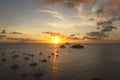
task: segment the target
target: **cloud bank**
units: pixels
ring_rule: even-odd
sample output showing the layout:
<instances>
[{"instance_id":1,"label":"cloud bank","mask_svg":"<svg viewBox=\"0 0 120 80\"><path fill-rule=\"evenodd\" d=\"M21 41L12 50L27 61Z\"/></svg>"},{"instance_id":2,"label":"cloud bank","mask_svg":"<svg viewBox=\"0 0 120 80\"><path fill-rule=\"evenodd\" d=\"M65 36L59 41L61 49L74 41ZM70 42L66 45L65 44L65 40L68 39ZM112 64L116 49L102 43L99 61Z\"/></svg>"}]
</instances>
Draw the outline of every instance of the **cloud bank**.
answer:
<instances>
[{"instance_id":1,"label":"cloud bank","mask_svg":"<svg viewBox=\"0 0 120 80\"><path fill-rule=\"evenodd\" d=\"M52 5L59 4L69 7L77 7L81 5L82 4L88 4L92 3L92 0L35 0L36 2L41 4L48 5Z\"/></svg>"},{"instance_id":2,"label":"cloud bank","mask_svg":"<svg viewBox=\"0 0 120 80\"><path fill-rule=\"evenodd\" d=\"M25 42L29 42L40 41L38 40L37 40L29 38L24 38L23 34L24 35L25 34L20 32L14 31L16 32L11 32L6 29L2 29L4 30L1 30L0 35L0 40L6 40L10 41L8 40L12 41ZM17 37L19 36L21 35L22 37ZM16 37L14 36L18 36ZM11 35L13 36L10 36Z\"/></svg>"}]
</instances>

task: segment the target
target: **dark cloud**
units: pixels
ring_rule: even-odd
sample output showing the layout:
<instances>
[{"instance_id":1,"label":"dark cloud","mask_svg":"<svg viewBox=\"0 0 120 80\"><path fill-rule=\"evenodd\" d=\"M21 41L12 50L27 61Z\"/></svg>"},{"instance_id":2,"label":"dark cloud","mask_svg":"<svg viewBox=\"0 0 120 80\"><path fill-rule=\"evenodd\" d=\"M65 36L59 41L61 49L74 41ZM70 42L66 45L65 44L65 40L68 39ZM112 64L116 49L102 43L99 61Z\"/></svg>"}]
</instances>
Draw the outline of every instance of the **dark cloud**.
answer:
<instances>
[{"instance_id":1,"label":"dark cloud","mask_svg":"<svg viewBox=\"0 0 120 80\"><path fill-rule=\"evenodd\" d=\"M117 28L111 25L106 25L108 26L101 26L99 29L99 31L93 31L86 34L87 35L82 38L84 39L97 40L101 40L108 37L110 32L114 30L114 29L118 29Z\"/></svg>"},{"instance_id":2,"label":"dark cloud","mask_svg":"<svg viewBox=\"0 0 120 80\"><path fill-rule=\"evenodd\" d=\"M103 12L103 7L99 8L96 10L97 15L98 14L104 13Z\"/></svg>"},{"instance_id":3,"label":"dark cloud","mask_svg":"<svg viewBox=\"0 0 120 80\"><path fill-rule=\"evenodd\" d=\"M100 6L102 5L97 4L96 5L92 5L94 6L93 10L95 11L93 12L97 14L97 17L101 17L103 15L104 11L104 7Z\"/></svg>"},{"instance_id":4,"label":"dark cloud","mask_svg":"<svg viewBox=\"0 0 120 80\"><path fill-rule=\"evenodd\" d=\"M96 23L98 27L99 26L108 25L112 25L113 24L112 20L107 20L109 21L100 21Z\"/></svg>"},{"instance_id":5,"label":"dark cloud","mask_svg":"<svg viewBox=\"0 0 120 80\"><path fill-rule=\"evenodd\" d=\"M89 39L96 40L100 40L106 37L108 37L108 35L106 33L98 31L94 31L86 34L87 36L83 37L83 39Z\"/></svg>"},{"instance_id":6,"label":"dark cloud","mask_svg":"<svg viewBox=\"0 0 120 80\"><path fill-rule=\"evenodd\" d=\"M101 31L102 33L107 32L109 32L113 30L114 29L118 29L116 27L112 26L103 26L103 29Z\"/></svg>"},{"instance_id":7,"label":"dark cloud","mask_svg":"<svg viewBox=\"0 0 120 80\"><path fill-rule=\"evenodd\" d=\"M81 39L83 40L87 40L85 39L90 40L99 40L103 39L99 37L95 37L85 36Z\"/></svg>"},{"instance_id":8,"label":"dark cloud","mask_svg":"<svg viewBox=\"0 0 120 80\"><path fill-rule=\"evenodd\" d=\"M120 17L116 16L117 17L107 18L105 19L107 20L103 20L96 22L96 27L97 25L96 31L92 31L88 33L86 33L86 35L81 39L85 39L96 40L101 40L106 38L109 37L109 33L113 31L114 29L118 29L116 28L118 27L114 26L114 21L119 20L120 20Z\"/></svg>"},{"instance_id":9,"label":"dark cloud","mask_svg":"<svg viewBox=\"0 0 120 80\"><path fill-rule=\"evenodd\" d=\"M35 0L36 2L41 4L46 5L44 4L49 5L60 4L70 7L77 7L81 5L82 4L88 4L92 3L93 0Z\"/></svg>"},{"instance_id":10,"label":"dark cloud","mask_svg":"<svg viewBox=\"0 0 120 80\"><path fill-rule=\"evenodd\" d=\"M115 16L111 18L111 21L120 21L120 16Z\"/></svg>"}]
</instances>

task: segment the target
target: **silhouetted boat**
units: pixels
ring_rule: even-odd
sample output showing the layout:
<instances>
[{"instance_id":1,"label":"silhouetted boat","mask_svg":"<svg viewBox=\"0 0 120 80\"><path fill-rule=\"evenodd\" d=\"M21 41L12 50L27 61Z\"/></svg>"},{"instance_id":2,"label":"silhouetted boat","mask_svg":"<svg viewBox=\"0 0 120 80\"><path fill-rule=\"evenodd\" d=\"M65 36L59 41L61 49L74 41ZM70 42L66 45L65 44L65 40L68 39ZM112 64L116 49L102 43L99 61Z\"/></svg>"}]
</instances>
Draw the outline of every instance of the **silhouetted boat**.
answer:
<instances>
[{"instance_id":1,"label":"silhouetted boat","mask_svg":"<svg viewBox=\"0 0 120 80\"><path fill-rule=\"evenodd\" d=\"M102 79L96 78L92 79L95 80L100 80Z\"/></svg>"},{"instance_id":2,"label":"silhouetted boat","mask_svg":"<svg viewBox=\"0 0 120 80\"><path fill-rule=\"evenodd\" d=\"M59 55L56 55L56 57L59 57Z\"/></svg>"},{"instance_id":3,"label":"silhouetted boat","mask_svg":"<svg viewBox=\"0 0 120 80\"><path fill-rule=\"evenodd\" d=\"M7 60L4 58L2 58L1 61L5 62Z\"/></svg>"},{"instance_id":4,"label":"silhouetted boat","mask_svg":"<svg viewBox=\"0 0 120 80\"><path fill-rule=\"evenodd\" d=\"M38 54L42 55L44 53L41 52Z\"/></svg>"},{"instance_id":5,"label":"silhouetted boat","mask_svg":"<svg viewBox=\"0 0 120 80\"><path fill-rule=\"evenodd\" d=\"M1 55L4 55L6 53L2 52Z\"/></svg>"},{"instance_id":6,"label":"silhouetted boat","mask_svg":"<svg viewBox=\"0 0 120 80\"><path fill-rule=\"evenodd\" d=\"M56 55L53 53L51 53L51 55Z\"/></svg>"},{"instance_id":7,"label":"silhouetted boat","mask_svg":"<svg viewBox=\"0 0 120 80\"><path fill-rule=\"evenodd\" d=\"M59 53L59 51L56 51L56 53Z\"/></svg>"},{"instance_id":8,"label":"silhouetted boat","mask_svg":"<svg viewBox=\"0 0 120 80\"><path fill-rule=\"evenodd\" d=\"M39 77L43 76L43 73L39 71L37 71L32 75L36 78L41 78Z\"/></svg>"},{"instance_id":9,"label":"silhouetted boat","mask_svg":"<svg viewBox=\"0 0 120 80\"><path fill-rule=\"evenodd\" d=\"M22 73L21 77L22 76L23 77L27 76L27 73Z\"/></svg>"},{"instance_id":10,"label":"silhouetted boat","mask_svg":"<svg viewBox=\"0 0 120 80\"><path fill-rule=\"evenodd\" d=\"M48 56L48 58L51 58L51 56Z\"/></svg>"},{"instance_id":11,"label":"silhouetted boat","mask_svg":"<svg viewBox=\"0 0 120 80\"><path fill-rule=\"evenodd\" d=\"M35 62L33 62L28 65L32 66L36 66L39 65Z\"/></svg>"},{"instance_id":12,"label":"silhouetted boat","mask_svg":"<svg viewBox=\"0 0 120 80\"><path fill-rule=\"evenodd\" d=\"M24 60L29 60L29 57L25 57Z\"/></svg>"},{"instance_id":13,"label":"silhouetted boat","mask_svg":"<svg viewBox=\"0 0 120 80\"><path fill-rule=\"evenodd\" d=\"M22 53L22 55L25 55L27 53Z\"/></svg>"},{"instance_id":14,"label":"silhouetted boat","mask_svg":"<svg viewBox=\"0 0 120 80\"><path fill-rule=\"evenodd\" d=\"M19 67L19 65L18 64L14 64L10 67L13 69L18 69Z\"/></svg>"},{"instance_id":15,"label":"silhouetted boat","mask_svg":"<svg viewBox=\"0 0 120 80\"><path fill-rule=\"evenodd\" d=\"M41 62L45 62L46 64L47 60L48 59L42 59Z\"/></svg>"}]
</instances>

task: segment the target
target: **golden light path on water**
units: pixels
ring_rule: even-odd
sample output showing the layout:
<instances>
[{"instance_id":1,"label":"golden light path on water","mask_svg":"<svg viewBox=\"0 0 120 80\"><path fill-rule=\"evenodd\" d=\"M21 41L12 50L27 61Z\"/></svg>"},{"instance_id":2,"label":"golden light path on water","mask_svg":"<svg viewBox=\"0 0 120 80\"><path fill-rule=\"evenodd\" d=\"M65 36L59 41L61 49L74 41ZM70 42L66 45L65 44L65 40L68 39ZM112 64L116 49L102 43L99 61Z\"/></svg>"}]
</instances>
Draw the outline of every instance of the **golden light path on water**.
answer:
<instances>
[{"instance_id":1,"label":"golden light path on water","mask_svg":"<svg viewBox=\"0 0 120 80\"><path fill-rule=\"evenodd\" d=\"M57 78L59 75L59 70L58 63L59 65L58 61L58 58L55 56L59 55L58 50L58 43L54 43L54 49L53 53L54 51L53 63L52 67L53 71L52 69L54 78Z\"/></svg>"}]
</instances>

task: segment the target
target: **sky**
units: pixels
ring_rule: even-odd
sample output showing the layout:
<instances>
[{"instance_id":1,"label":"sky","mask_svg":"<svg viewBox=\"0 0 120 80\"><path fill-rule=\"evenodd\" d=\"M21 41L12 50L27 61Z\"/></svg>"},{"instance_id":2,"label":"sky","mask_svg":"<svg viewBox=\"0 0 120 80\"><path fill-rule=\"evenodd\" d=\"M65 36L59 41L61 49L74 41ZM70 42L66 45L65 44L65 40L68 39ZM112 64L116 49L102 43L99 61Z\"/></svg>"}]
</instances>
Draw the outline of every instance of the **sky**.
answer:
<instances>
[{"instance_id":1,"label":"sky","mask_svg":"<svg viewBox=\"0 0 120 80\"><path fill-rule=\"evenodd\" d=\"M53 41L53 39L57 37L60 41L62 44L62 42L81 43L119 43L120 41L120 0L0 0L0 43L48 43Z\"/></svg>"}]
</instances>

